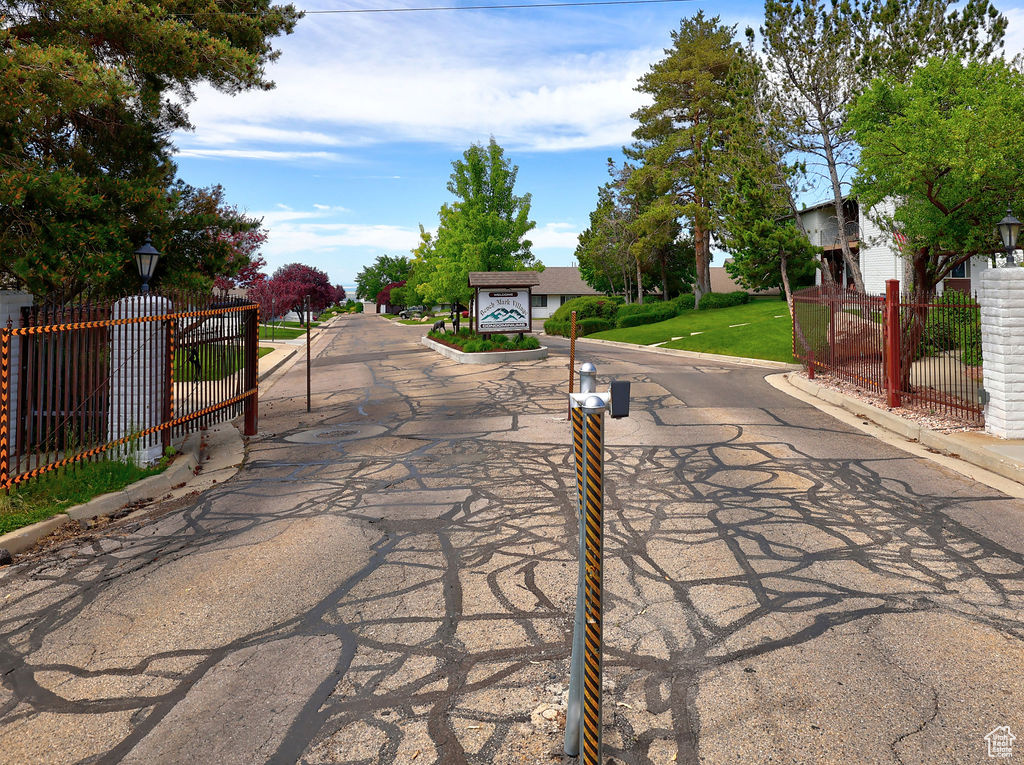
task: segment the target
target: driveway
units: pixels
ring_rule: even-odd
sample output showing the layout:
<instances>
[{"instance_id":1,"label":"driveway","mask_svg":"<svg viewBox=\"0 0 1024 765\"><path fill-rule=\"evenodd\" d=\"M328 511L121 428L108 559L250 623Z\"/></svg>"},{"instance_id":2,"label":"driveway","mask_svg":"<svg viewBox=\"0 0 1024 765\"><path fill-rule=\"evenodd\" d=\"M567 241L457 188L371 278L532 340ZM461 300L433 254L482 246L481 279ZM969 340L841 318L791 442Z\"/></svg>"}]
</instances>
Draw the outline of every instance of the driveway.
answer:
<instances>
[{"instance_id":1,"label":"driveway","mask_svg":"<svg viewBox=\"0 0 1024 765\"><path fill-rule=\"evenodd\" d=\"M322 334L312 362L313 412L306 414L303 357L261 399L261 432L236 478L185 503L50 551L0 572L0 762L158 762L559 763L575 578L576 529L569 427L565 420L566 360L558 340L550 359L507 367L458 365L417 345L424 328L392 325L377 317L353 314ZM633 381L631 416L606 427L605 754L626 763L720 762L988 762L985 735L1001 725L1024 737L1024 503L876 440L776 391L762 380L768 370L579 344L580 358L596 362L600 376Z\"/></svg>"}]
</instances>

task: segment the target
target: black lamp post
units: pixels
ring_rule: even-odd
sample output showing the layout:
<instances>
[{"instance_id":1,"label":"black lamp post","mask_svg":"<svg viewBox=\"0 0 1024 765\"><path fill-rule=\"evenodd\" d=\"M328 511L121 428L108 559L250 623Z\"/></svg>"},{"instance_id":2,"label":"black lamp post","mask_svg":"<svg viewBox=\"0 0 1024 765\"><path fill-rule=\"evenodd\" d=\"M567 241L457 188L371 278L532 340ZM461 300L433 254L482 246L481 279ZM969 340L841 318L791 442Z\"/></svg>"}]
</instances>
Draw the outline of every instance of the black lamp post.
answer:
<instances>
[{"instance_id":1,"label":"black lamp post","mask_svg":"<svg viewBox=\"0 0 1024 765\"><path fill-rule=\"evenodd\" d=\"M155 270L160 254L151 244L151 239L147 236L145 243L134 252L137 268L142 282L141 287L141 292L146 294L149 290L149 282Z\"/></svg>"},{"instance_id":2,"label":"black lamp post","mask_svg":"<svg viewBox=\"0 0 1024 765\"><path fill-rule=\"evenodd\" d=\"M1012 215L1012 211L1008 207L1006 215L998 224L998 228L1007 256L1006 265L1009 267L1014 265L1014 252L1016 248L1021 222Z\"/></svg>"}]
</instances>

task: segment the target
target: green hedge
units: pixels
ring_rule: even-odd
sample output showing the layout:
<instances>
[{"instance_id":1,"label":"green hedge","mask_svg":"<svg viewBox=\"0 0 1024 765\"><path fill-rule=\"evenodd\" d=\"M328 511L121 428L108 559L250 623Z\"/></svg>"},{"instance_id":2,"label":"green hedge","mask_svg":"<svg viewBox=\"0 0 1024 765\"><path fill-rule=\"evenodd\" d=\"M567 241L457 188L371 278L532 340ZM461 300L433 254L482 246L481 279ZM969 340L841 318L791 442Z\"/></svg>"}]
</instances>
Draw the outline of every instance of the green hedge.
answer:
<instances>
[{"instance_id":1,"label":"green hedge","mask_svg":"<svg viewBox=\"0 0 1024 765\"><path fill-rule=\"evenodd\" d=\"M577 321L588 318L596 317L613 320L619 307L618 301L604 296L585 296L570 300L558 308L554 313L551 318L569 323L571 312L575 310L577 314Z\"/></svg>"},{"instance_id":2,"label":"green hedge","mask_svg":"<svg viewBox=\"0 0 1024 765\"><path fill-rule=\"evenodd\" d=\"M556 335L568 337L570 328L569 322L567 321L550 318L545 321L543 326L546 334L551 335Z\"/></svg>"},{"instance_id":3,"label":"green hedge","mask_svg":"<svg viewBox=\"0 0 1024 765\"><path fill-rule=\"evenodd\" d=\"M570 310L577 310L577 335L582 336L613 328L628 328L667 320L694 308L695 300L693 293L686 293L668 301L648 298L648 302L641 304L620 304L616 299L600 297L584 297L571 300L559 308L544 324L544 331L550 335L568 336L570 328ZM701 300L700 309L705 310L730 307L744 304L750 301L749 293L742 291L728 293L709 293Z\"/></svg>"},{"instance_id":4,"label":"green hedge","mask_svg":"<svg viewBox=\"0 0 1024 765\"><path fill-rule=\"evenodd\" d=\"M749 294L744 291L735 291L728 293L707 293L701 300L699 306L699 310L706 310L738 306L749 302L750 298Z\"/></svg>"},{"instance_id":5,"label":"green hedge","mask_svg":"<svg viewBox=\"0 0 1024 765\"><path fill-rule=\"evenodd\" d=\"M591 317L577 321L577 331L580 336L584 336L611 329L615 326L612 320L599 317Z\"/></svg>"}]
</instances>

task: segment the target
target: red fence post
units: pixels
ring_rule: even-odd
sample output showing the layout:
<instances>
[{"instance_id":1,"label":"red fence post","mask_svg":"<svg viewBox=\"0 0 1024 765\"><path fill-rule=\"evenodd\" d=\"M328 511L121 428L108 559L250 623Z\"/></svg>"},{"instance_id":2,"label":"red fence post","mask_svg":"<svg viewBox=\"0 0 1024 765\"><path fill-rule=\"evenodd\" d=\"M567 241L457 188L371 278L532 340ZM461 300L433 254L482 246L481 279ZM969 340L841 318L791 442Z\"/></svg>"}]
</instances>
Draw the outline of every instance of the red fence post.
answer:
<instances>
[{"instance_id":1,"label":"red fence post","mask_svg":"<svg viewBox=\"0 0 1024 765\"><path fill-rule=\"evenodd\" d=\"M897 407L901 405L900 389L901 343L900 324L899 320L900 312L900 298L899 281L895 279L886 280L886 292L884 313L885 329L885 383L888 407Z\"/></svg>"},{"instance_id":2,"label":"red fence post","mask_svg":"<svg viewBox=\"0 0 1024 765\"><path fill-rule=\"evenodd\" d=\"M244 406L244 435L249 436L256 436L258 426L258 340L259 310L258 306L254 306L252 310L248 312L245 345L245 386L247 393Z\"/></svg>"}]
</instances>

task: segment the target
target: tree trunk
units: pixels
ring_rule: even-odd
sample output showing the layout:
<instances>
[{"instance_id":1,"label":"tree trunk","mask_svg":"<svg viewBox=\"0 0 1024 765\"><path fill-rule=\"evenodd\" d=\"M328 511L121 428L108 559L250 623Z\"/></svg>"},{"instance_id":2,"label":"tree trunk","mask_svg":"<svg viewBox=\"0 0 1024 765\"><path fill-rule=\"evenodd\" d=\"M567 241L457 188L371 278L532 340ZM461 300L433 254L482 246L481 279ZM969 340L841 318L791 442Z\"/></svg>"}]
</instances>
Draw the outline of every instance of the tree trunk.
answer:
<instances>
[{"instance_id":1,"label":"tree trunk","mask_svg":"<svg viewBox=\"0 0 1024 765\"><path fill-rule=\"evenodd\" d=\"M706 230L702 224L694 223L694 232L696 273L696 281L694 286L695 302L694 308L698 308L702 297L711 292L710 277L710 245L709 238L710 232Z\"/></svg>"},{"instance_id":2,"label":"tree trunk","mask_svg":"<svg viewBox=\"0 0 1024 765\"><path fill-rule=\"evenodd\" d=\"M780 252L781 276L785 297L791 318L793 318L793 298L788 273L788 257L785 251Z\"/></svg>"},{"instance_id":3,"label":"tree trunk","mask_svg":"<svg viewBox=\"0 0 1024 765\"><path fill-rule=\"evenodd\" d=\"M901 346L900 351L900 383L901 391L910 392L910 382L912 365L917 356L917 352L923 337L927 322L928 306L934 299L937 287L929 278L927 267L927 251L917 252L913 262L914 270L913 285L910 295L910 305L900 311Z\"/></svg>"},{"instance_id":4,"label":"tree trunk","mask_svg":"<svg viewBox=\"0 0 1024 765\"><path fill-rule=\"evenodd\" d=\"M622 266L623 290L627 304L632 302L632 286L629 277L628 269L624 263Z\"/></svg>"},{"instance_id":5,"label":"tree trunk","mask_svg":"<svg viewBox=\"0 0 1024 765\"><path fill-rule=\"evenodd\" d=\"M668 287L667 264L667 252L662 252L660 259L662 282L662 298L665 302L669 300Z\"/></svg>"},{"instance_id":6,"label":"tree trunk","mask_svg":"<svg viewBox=\"0 0 1024 765\"><path fill-rule=\"evenodd\" d=\"M822 126L821 134L833 192L833 199L837 218L840 243L844 261L852 274L857 291L861 294L865 294L864 282L859 266L859 262L854 260L847 235L844 216L841 184L838 174L831 138L825 126L824 116L819 114L819 119Z\"/></svg>"},{"instance_id":7,"label":"tree trunk","mask_svg":"<svg viewBox=\"0 0 1024 765\"><path fill-rule=\"evenodd\" d=\"M640 257L635 258L636 268L636 277L637 281L636 285L637 295L637 303L643 305L643 297L642 274Z\"/></svg>"}]
</instances>

